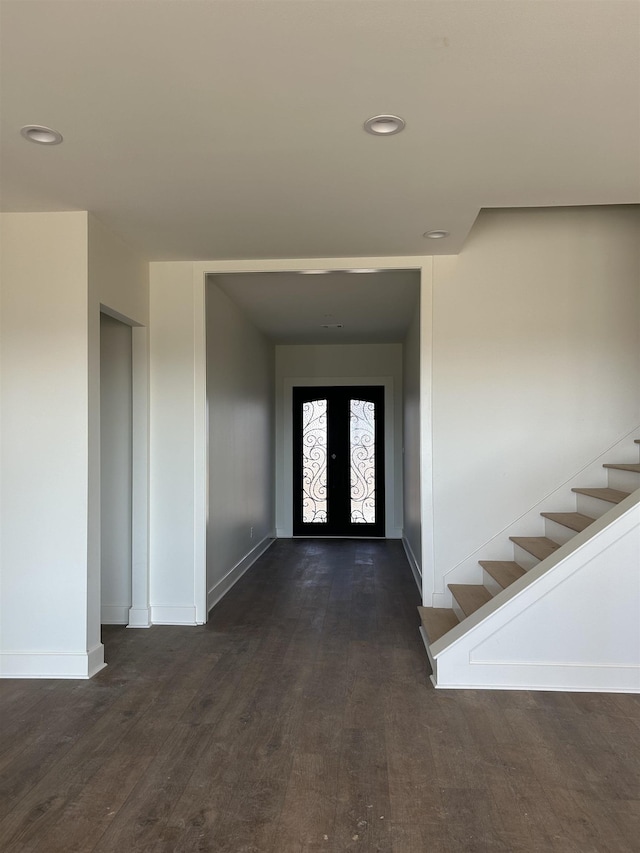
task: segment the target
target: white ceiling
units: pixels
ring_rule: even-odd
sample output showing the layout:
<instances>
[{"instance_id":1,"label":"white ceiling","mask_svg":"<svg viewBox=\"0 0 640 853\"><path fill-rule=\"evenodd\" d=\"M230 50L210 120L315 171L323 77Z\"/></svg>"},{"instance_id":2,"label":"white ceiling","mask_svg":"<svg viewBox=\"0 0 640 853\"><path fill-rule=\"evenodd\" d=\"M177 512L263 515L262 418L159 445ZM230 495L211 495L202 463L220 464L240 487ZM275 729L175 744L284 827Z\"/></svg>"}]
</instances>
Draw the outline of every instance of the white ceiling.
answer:
<instances>
[{"instance_id":1,"label":"white ceiling","mask_svg":"<svg viewBox=\"0 0 640 853\"><path fill-rule=\"evenodd\" d=\"M0 171L4 211L88 209L152 260L374 256L458 253L480 208L640 203L640 3L627 0L193 0L0 0L1 104ZM382 111L403 115L407 130L395 137L375 138L362 131L363 120ZM19 128L29 123L53 126L65 136L64 144L50 148L26 143ZM449 229L450 239L432 243L421 236L427 229Z\"/></svg>"},{"instance_id":2,"label":"white ceiling","mask_svg":"<svg viewBox=\"0 0 640 853\"><path fill-rule=\"evenodd\" d=\"M420 276L417 270L395 270L365 273L332 272L328 274L310 275L295 273L267 273L212 275L209 280L219 287L240 307L253 323L273 341L280 344L328 344L401 343L417 307ZM341 329L322 327L342 325Z\"/></svg>"}]
</instances>

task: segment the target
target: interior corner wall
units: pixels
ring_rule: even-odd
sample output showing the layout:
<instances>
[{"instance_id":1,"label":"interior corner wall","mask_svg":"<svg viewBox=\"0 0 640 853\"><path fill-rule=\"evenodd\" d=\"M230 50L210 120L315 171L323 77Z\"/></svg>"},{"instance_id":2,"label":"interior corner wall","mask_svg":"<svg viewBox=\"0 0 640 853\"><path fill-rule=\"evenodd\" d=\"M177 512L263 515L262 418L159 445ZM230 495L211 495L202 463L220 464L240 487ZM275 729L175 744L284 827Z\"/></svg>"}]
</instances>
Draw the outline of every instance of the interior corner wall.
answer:
<instances>
[{"instance_id":1,"label":"interior corner wall","mask_svg":"<svg viewBox=\"0 0 640 853\"><path fill-rule=\"evenodd\" d=\"M361 379L391 377L394 391L393 408L393 432L388 437L390 441L386 448L386 458L392 460L393 479L387 503L390 512L386 522L386 535L392 538L400 538L403 524L402 483L402 407L400 403L402 383L402 344L388 344L320 345L276 345L276 460L277 530L281 536L292 536L292 497L291 464L287 465L285 438L287 434L286 416L290 416L292 402L284 396L285 381L300 379Z\"/></svg>"},{"instance_id":2,"label":"interior corner wall","mask_svg":"<svg viewBox=\"0 0 640 853\"><path fill-rule=\"evenodd\" d=\"M640 259L640 218L637 206L588 208L482 211L460 256L434 257L433 332L433 471L436 583L442 584L442 576L640 424Z\"/></svg>"},{"instance_id":3,"label":"interior corner wall","mask_svg":"<svg viewBox=\"0 0 640 853\"><path fill-rule=\"evenodd\" d=\"M403 351L404 356L403 387L403 456L404 524L403 532L405 547L416 570L422 575L422 528L421 505L421 453L420 410L421 394L420 389L421 367L421 322L420 297L418 296L412 320L404 342Z\"/></svg>"},{"instance_id":4,"label":"interior corner wall","mask_svg":"<svg viewBox=\"0 0 640 853\"><path fill-rule=\"evenodd\" d=\"M207 355L208 462L207 587L209 607L219 599L247 566L252 554L264 548L274 536L274 347L225 293L221 291L212 277L207 284L206 307Z\"/></svg>"},{"instance_id":5,"label":"interior corner wall","mask_svg":"<svg viewBox=\"0 0 640 853\"><path fill-rule=\"evenodd\" d=\"M86 677L102 665L99 638L88 628L88 552L90 548L88 493L89 471L89 344L88 229L86 213L2 214L1 309L1 525L1 619L0 640L2 674L19 676Z\"/></svg>"},{"instance_id":6,"label":"interior corner wall","mask_svg":"<svg viewBox=\"0 0 640 853\"><path fill-rule=\"evenodd\" d=\"M149 326L149 264L119 237L108 229L93 215L89 213L88 224L89 248L89 272L92 284L101 305L118 318L131 325Z\"/></svg>"}]
</instances>

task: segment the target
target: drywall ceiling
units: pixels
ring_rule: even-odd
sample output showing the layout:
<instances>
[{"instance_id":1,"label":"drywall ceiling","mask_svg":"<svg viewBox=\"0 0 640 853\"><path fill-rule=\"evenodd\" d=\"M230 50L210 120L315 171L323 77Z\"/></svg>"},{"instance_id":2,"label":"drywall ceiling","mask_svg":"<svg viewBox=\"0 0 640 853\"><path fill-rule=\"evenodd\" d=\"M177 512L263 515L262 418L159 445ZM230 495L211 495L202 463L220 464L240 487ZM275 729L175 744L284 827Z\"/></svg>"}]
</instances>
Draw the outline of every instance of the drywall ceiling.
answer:
<instances>
[{"instance_id":1,"label":"drywall ceiling","mask_svg":"<svg viewBox=\"0 0 640 853\"><path fill-rule=\"evenodd\" d=\"M305 275L297 273L264 273L221 275L210 275L209 281L223 290L244 312L256 327L277 344L329 344L396 343L402 342L414 313L418 310L420 273L412 269L365 273L332 272L320 275Z\"/></svg>"},{"instance_id":2,"label":"drywall ceiling","mask_svg":"<svg viewBox=\"0 0 640 853\"><path fill-rule=\"evenodd\" d=\"M480 208L633 203L640 202L640 3L627 0L456 0L111 0L0 0L2 208L9 211L89 210L152 260L410 255L459 252ZM388 111L406 119L405 132L378 139L362 131L364 119ZM24 142L19 131L26 124L49 125L64 134L64 144L49 148ZM435 243L422 238L427 229L448 229L451 238Z\"/></svg>"}]
</instances>

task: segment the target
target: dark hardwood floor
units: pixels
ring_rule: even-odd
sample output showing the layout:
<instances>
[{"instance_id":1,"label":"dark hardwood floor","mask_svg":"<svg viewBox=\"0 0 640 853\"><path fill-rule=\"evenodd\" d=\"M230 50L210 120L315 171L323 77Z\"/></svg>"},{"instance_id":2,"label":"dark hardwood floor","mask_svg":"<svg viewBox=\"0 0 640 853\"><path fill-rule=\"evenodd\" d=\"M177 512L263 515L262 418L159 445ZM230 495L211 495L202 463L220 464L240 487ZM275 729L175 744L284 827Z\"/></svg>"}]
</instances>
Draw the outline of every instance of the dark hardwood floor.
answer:
<instances>
[{"instance_id":1,"label":"dark hardwood floor","mask_svg":"<svg viewBox=\"0 0 640 853\"><path fill-rule=\"evenodd\" d=\"M364 851L427 853L471 851L554 851L582 853L640 851L640 696L522 692L435 691L428 679L428 661L418 634L417 591L398 541L284 540L277 542L214 610L209 624L200 628L103 629L108 667L91 681L1 681L0 848L4 851L146 852L285 853Z\"/></svg>"}]
</instances>

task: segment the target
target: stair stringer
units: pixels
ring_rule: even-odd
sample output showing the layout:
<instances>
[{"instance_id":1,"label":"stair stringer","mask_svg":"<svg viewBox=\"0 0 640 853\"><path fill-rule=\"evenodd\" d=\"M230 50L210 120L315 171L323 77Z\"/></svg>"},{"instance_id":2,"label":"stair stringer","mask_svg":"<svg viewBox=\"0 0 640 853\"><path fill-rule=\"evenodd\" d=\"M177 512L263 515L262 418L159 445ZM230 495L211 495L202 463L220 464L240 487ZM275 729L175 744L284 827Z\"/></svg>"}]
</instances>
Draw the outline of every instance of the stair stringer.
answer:
<instances>
[{"instance_id":1,"label":"stair stringer","mask_svg":"<svg viewBox=\"0 0 640 853\"><path fill-rule=\"evenodd\" d=\"M519 689L640 693L640 493L639 489L600 518L430 646L429 653L435 664L432 679L437 688Z\"/></svg>"},{"instance_id":2,"label":"stair stringer","mask_svg":"<svg viewBox=\"0 0 640 853\"><path fill-rule=\"evenodd\" d=\"M435 580L435 588L428 606L448 608L452 607L452 598L447 584L454 583L482 583L483 575L478 560L513 560L513 545L508 538L512 536L544 536L545 524L540 514L544 511L576 511L576 497L570 489L586 485L603 487L607 485L608 479L603 463L612 461L637 462L638 451L632 440L640 438L640 426L634 428L568 478L556 486L532 506L477 547L463 559L449 568Z\"/></svg>"}]
</instances>

